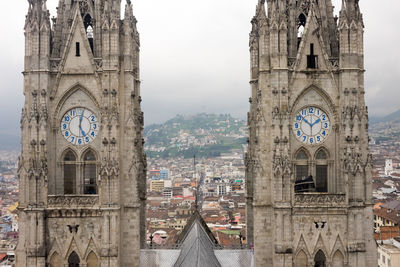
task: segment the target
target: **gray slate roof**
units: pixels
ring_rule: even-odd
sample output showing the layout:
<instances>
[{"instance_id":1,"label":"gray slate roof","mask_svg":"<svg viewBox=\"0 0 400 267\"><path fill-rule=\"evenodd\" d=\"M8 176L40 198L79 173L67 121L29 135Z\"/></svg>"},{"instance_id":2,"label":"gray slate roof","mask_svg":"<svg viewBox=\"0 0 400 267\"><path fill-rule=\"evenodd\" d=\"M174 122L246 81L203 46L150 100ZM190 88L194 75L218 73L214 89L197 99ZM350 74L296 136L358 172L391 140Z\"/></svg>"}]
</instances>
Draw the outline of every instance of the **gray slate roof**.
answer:
<instances>
[{"instance_id":1,"label":"gray slate roof","mask_svg":"<svg viewBox=\"0 0 400 267\"><path fill-rule=\"evenodd\" d=\"M140 264L141 267L254 267L254 254L252 250L248 249L223 249L217 246L218 242L206 224L198 211L195 211L177 240L177 249L141 249Z\"/></svg>"},{"instance_id":2,"label":"gray slate roof","mask_svg":"<svg viewBox=\"0 0 400 267\"><path fill-rule=\"evenodd\" d=\"M214 246L218 243L205 223L198 211L195 212L189 222L186 226L178 240L181 245L181 252L174 266L175 267L221 267L221 265L214 253Z\"/></svg>"},{"instance_id":3,"label":"gray slate roof","mask_svg":"<svg viewBox=\"0 0 400 267\"><path fill-rule=\"evenodd\" d=\"M390 201L386 203L382 204L382 207L393 210L398 211L400 211L400 201L398 200L394 200Z\"/></svg>"}]
</instances>

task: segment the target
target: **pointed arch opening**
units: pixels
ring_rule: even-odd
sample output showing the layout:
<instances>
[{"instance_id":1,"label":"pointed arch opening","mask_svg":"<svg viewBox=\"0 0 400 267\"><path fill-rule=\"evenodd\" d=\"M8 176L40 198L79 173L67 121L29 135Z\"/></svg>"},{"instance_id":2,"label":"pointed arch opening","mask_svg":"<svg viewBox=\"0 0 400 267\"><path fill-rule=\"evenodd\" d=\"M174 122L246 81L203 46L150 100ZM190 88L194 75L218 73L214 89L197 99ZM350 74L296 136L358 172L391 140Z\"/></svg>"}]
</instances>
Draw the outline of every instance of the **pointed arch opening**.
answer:
<instances>
[{"instance_id":1,"label":"pointed arch opening","mask_svg":"<svg viewBox=\"0 0 400 267\"><path fill-rule=\"evenodd\" d=\"M298 42L297 44L297 48L299 48L301 42L305 27L307 20L306 16L302 13L301 13L298 18L297 33Z\"/></svg>"},{"instance_id":2,"label":"pointed arch opening","mask_svg":"<svg viewBox=\"0 0 400 267\"><path fill-rule=\"evenodd\" d=\"M91 14L86 14L84 18L84 26L86 31L86 35L88 39L90 46L90 47L93 53L94 45L94 31L93 27L92 18L90 15Z\"/></svg>"},{"instance_id":3,"label":"pointed arch opening","mask_svg":"<svg viewBox=\"0 0 400 267\"><path fill-rule=\"evenodd\" d=\"M76 155L72 150L68 149L64 154L63 159L63 172L64 178L63 176L64 184L64 194L68 195L71 194L76 194L76 190L77 168L77 159Z\"/></svg>"},{"instance_id":4,"label":"pointed arch opening","mask_svg":"<svg viewBox=\"0 0 400 267\"><path fill-rule=\"evenodd\" d=\"M50 259L49 265L51 266L49 267L57 267L62 266L62 264L60 255L56 252L54 252Z\"/></svg>"},{"instance_id":5,"label":"pointed arch opening","mask_svg":"<svg viewBox=\"0 0 400 267\"><path fill-rule=\"evenodd\" d=\"M92 251L88 254L87 259L87 267L99 267L99 263L98 258L94 252Z\"/></svg>"},{"instance_id":6,"label":"pointed arch opening","mask_svg":"<svg viewBox=\"0 0 400 267\"><path fill-rule=\"evenodd\" d=\"M84 190L84 194L97 194L97 184L96 180L97 168L97 159L96 155L93 150L89 149L83 155L83 178Z\"/></svg>"},{"instance_id":7,"label":"pointed arch opening","mask_svg":"<svg viewBox=\"0 0 400 267\"><path fill-rule=\"evenodd\" d=\"M326 149L324 148L320 148L315 154L316 170L316 175L315 179L316 185L316 191L319 192L328 192L328 153Z\"/></svg>"},{"instance_id":8,"label":"pointed arch opening","mask_svg":"<svg viewBox=\"0 0 400 267\"><path fill-rule=\"evenodd\" d=\"M302 250L300 250L295 259L295 263L294 266L297 267L307 267L308 262L308 258L306 253Z\"/></svg>"},{"instance_id":9,"label":"pointed arch opening","mask_svg":"<svg viewBox=\"0 0 400 267\"><path fill-rule=\"evenodd\" d=\"M310 157L308 152L305 148L301 148L295 155L295 168L296 174L295 189L295 193L310 192L314 191L315 186L314 183L312 176L310 174L309 163L310 165Z\"/></svg>"},{"instance_id":10,"label":"pointed arch opening","mask_svg":"<svg viewBox=\"0 0 400 267\"><path fill-rule=\"evenodd\" d=\"M73 251L68 258L68 267L79 267L80 265L80 259L76 252L74 251Z\"/></svg>"},{"instance_id":11,"label":"pointed arch opening","mask_svg":"<svg viewBox=\"0 0 400 267\"><path fill-rule=\"evenodd\" d=\"M326 267L326 257L324 253L323 254L322 250L319 250L316 254L314 258L314 267Z\"/></svg>"},{"instance_id":12,"label":"pointed arch opening","mask_svg":"<svg viewBox=\"0 0 400 267\"><path fill-rule=\"evenodd\" d=\"M343 267L344 265L344 257L340 250L337 250L333 256L332 261L332 265L330 266L335 267Z\"/></svg>"}]
</instances>

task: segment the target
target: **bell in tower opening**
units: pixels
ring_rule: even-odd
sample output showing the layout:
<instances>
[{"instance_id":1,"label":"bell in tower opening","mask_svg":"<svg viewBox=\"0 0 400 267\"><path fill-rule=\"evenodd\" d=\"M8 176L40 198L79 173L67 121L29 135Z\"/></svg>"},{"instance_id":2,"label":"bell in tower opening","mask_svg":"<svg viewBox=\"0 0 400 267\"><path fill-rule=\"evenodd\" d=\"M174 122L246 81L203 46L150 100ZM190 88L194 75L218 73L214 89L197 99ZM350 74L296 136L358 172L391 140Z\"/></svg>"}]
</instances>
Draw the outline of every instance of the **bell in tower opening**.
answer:
<instances>
[{"instance_id":1,"label":"bell in tower opening","mask_svg":"<svg viewBox=\"0 0 400 267\"><path fill-rule=\"evenodd\" d=\"M51 23L45 0L29 0L29 7L25 25L25 54L24 87L25 103L21 117L22 147L19 163L20 191L19 211L20 237L16 253L17 267L49 266L138 266L141 247L144 243L144 217L146 182L146 161L142 142L143 116L140 105L139 36L130 0L125 6L124 19L121 19L121 0L60 0L56 16Z\"/></svg>"},{"instance_id":2,"label":"bell in tower opening","mask_svg":"<svg viewBox=\"0 0 400 267\"><path fill-rule=\"evenodd\" d=\"M373 236L371 156L368 147L368 115L364 97L364 88L363 19L357 0L344 0L339 18L334 17L332 0L259 0L253 20L250 36L251 70L251 92L252 98L249 115L249 145L246 159L247 173L247 195L248 241L254 245L255 255L255 266L365 266L376 261L376 248Z\"/></svg>"}]
</instances>

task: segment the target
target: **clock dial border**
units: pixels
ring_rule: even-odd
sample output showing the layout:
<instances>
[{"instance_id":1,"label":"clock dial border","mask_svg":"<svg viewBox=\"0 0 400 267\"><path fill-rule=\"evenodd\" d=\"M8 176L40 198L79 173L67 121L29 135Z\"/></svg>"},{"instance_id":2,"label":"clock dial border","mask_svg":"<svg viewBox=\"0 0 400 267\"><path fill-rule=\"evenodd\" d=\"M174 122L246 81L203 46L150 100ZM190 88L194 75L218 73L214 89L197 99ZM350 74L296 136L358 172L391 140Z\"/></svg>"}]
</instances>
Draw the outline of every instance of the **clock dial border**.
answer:
<instances>
[{"instance_id":1,"label":"clock dial border","mask_svg":"<svg viewBox=\"0 0 400 267\"><path fill-rule=\"evenodd\" d=\"M319 145L325 142L328 138L331 131L331 122L330 118L329 113L322 108L317 105L307 105L297 110L292 119L292 125L293 133L296 139L301 143L305 145Z\"/></svg>"},{"instance_id":2,"label":"clock dial border","mask_svg":"<svg viewBox=\"0 0 400 267\"><path fill-rule=\"evenodd\" d=\"M70 144L77 146L82 146L87 145L93 142L96 138L100 127L99 122L95 113L91 110L87 108L83 107L74 107L67 110L61 118L60 126L61 134L66 141Z\"/></svg>"}]
</instances>

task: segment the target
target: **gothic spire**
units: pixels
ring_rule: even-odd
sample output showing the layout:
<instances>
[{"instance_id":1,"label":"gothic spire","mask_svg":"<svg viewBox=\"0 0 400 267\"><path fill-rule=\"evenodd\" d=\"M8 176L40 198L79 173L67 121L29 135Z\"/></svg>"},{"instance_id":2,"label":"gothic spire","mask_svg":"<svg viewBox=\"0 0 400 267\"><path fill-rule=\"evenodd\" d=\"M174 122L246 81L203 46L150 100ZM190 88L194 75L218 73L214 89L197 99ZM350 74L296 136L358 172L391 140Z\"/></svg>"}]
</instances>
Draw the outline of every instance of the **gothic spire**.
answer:
<instances>
[{"instance_id":1,"label":"gothic spire","mask_svg":"<svg viewBox=\"0 0 400 267\"><path fill-rule=\"evenodd\" d=\"M256 8L256 13L255 18L260 19L258 20L266 18L265 4L265 0L259 0Z\"/></svg>"},{"instance_id":2,"label":"gothic spire","mask_svg":"<svg viewBox=\"0 0 400 267\"><path fill-rule=\"evenodd\" d=\"M354 20L355 21L362 20L362 16L359 5L359 0L342 0L342 8L340 12L340 19L342 22L345 18L349 24Z\"/></svg>"},{"instance_id":3,"label":"gothic spire","mask_svg":"<svg viewBox=\"0 0 400 267\"><path fill-rule=\"evenodd\" d=\"M131 27L134 29L136 28L136 25L137 21L134 15L133 14L133 8L131 2L131 0L127 0L127 2L125 8L124 20L129 22Z\"/></svg>"},{"instance_id":4,"label":"gothic spire","mask_svg":"<svg viewBox=\"0 0 400 267\"><path fill-rule=\"evenodd\" d=\"M26 24L29 23L37 22L39 26L44 22L48 22L49 23L50 14L47 8L46 4L46 0L28 0L29 4L28 13L26 17Z\"/></svg>"}]
</instances>

